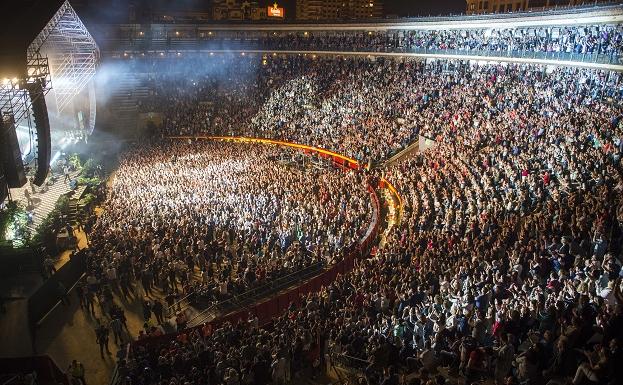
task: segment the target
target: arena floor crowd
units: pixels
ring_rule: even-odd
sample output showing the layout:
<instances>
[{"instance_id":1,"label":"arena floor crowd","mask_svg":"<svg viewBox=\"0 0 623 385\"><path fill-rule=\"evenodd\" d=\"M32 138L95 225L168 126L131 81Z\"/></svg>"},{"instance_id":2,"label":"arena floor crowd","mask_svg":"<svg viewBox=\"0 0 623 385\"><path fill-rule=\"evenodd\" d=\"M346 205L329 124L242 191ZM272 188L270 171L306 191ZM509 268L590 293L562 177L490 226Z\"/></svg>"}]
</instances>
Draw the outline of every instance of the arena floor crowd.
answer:
<instances>
[{"instance_id":1,"label":"arena floor crowd","mask_svg":"<svg viewBox=\"0 0 623 385\"><path fill-rule=\"evenodd\" d=\"M164 63L156 73L150 63L140 69L152 93L139 107L145 112L162 112L165 121L156 139L140 144L124 155L89 238L90 273L81 295L90 307L97 301L111 321L97 336L102 345L123 322L123 315L110 292L143 294L145 326L138 338L145 341L118 365L122 385L282 384L316 378L331 361L361 371L361 383L390 385L406 379L408 384L439 385L459 379L467 384L486 381L502 384L617 384L623 381L622 243L623 237L623 141L622 80L619 73L573 68L554 68L520 64L469 64L465 62L298 56L239 58L216 71L201 72L202 59L186 59L184 68ZM328 266L343 258L342 250L361 239L373 215L366 181L383 176L395 185L403 201L401 221L374 255L357 259L354 269L323 289L295 301L282 315L261 326L252 316L249 322L187 329L183 316L177 315L178 334L170 339L149 339L162 334L167 312L177 299L192 291L211 304L319 261ZM355 158L374 167L362 172L345 171L328 164L315 167L282 161L295 158L294 151L259 145L165 138L171 136L197 134L272 138L320 147ZM423 136L433 141L432 147L394 163L385 161Z\"/></svg>"}]
</instances>

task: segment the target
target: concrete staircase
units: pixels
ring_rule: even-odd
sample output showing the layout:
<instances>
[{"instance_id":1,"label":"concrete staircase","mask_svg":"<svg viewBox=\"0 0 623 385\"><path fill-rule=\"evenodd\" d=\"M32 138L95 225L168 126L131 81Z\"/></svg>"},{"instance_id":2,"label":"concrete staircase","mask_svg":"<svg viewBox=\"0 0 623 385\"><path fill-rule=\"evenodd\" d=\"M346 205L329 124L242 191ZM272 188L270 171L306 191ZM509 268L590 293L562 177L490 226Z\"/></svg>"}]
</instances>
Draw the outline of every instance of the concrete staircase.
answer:
<instances>
[{"instance_id":1,"label":"concrete staircase","mask_svg":"<svg viewBox=\"0 0 623 385\"><path fill-rule=\"evenodd\" d=\"M405 148L387 160L382 164L382 167L390 167L400 162L408 159L419 152L419 140L417 139Z\"/></svg>"},{"instance_id":2,"label":"concrete staircase","mask_svg":"<svg viewBox=\"0 0 623 385\"><path fill-rule=\"evenodd\" d=\"M113 122L115 129L121 132L133 132L136 128L138 110L136 100L134 99L133 92L136 85L137 81L134 75L130 73L120 73L114 94L112 96L110 102L110 108L113 113Z\"/></svg>"},{"instance_id":3,"label":"concrete staircase","mask_svg":"<svg viewBox=\"0 0 623 385\"><path fill-rule=\"evenodd\" d=\"M136 131L138 120L138 106L141 99L148 97L150 88L141 81L141 75L128 72L123 72L118 74L113 94L108 102L109 110L112 111L112 123L116 132L123 133L127 136L133 136Z\"/></svg>"},{"instance_id":4,"label":"concrete staircase","mask_svg":"<svg viewBox=\"0 0 623 385\"><path fill-rule=\"evenodd\" d=\"M72 226L76 226L81 220L82 213L83 207L79 202L87 187L85 186L79 186L73 193L69 201L67 217L68 221Z\"/></svg>"}]
</instances>

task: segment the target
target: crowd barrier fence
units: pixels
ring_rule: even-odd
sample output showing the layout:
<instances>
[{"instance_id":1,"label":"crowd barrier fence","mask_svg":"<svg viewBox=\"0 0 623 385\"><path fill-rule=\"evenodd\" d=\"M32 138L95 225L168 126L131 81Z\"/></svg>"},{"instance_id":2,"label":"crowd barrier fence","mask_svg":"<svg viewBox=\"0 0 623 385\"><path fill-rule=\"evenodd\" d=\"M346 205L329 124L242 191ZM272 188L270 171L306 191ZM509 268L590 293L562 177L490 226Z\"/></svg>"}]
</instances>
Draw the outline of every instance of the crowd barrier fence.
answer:
<instances>
[{"instance_id":1,"label":"crowd barrier fence","mask_svg":"<svg viewBox=\"0 0 623 385\"><path fill-rule=\"evenodd\" d=\"M86 266L86 257L85 253L77 252L69 261L63 265L53 274L28 298L28 318L34 347L35 332L37 327L47 315L51 313L60 301L60 296L59 283L62 283L68 293L84 273Z\"/></svg>"},{"instance_id":2,"label":"crowd barrier fence","mask_svg":"<svg viewBox=\"0 0 623 385\"><path fill-rule=\"evenodd\" d=\"M324 267L324 262L319 262L282 277L278 277L265 284L259 286L248 290L240 294L235 295L228 299L219 302L209 307L195 316L188 322L188 326L190 327L205 323L213 313L237 306L245 307L245 305L267 297L272 294L276 293L291 286L295 283L312 277L318 274Z\"/></svg>"}]
</instances>

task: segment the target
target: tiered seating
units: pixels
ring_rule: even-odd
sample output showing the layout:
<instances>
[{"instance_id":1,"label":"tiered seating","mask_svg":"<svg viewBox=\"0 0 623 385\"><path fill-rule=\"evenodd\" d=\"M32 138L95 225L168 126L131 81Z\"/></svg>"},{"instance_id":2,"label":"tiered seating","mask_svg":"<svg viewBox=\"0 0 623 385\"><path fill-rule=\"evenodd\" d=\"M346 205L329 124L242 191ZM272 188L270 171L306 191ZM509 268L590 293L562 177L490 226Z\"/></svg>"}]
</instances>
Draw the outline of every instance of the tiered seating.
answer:
<instances>
[{"instance_id":1,"label":"tiered seating","mask_svg":"<svg viewBox=\"0 0 623 385\"><path fill-rule=\"evenodd\" d=\"M359 260L352 271L319 292L294 301L289 308L269 325L257 325L253 316L248 323L213 325L180 334L176 340L141 350L129 367L130 381L138 383L146 366L154 373L152 381L185 381L206 376L221 381L269 383L268 367L272 365L272 380L278 383L292 377L315 374L324 357L340 355L346 364L364 361L369 382L375 384L393 376L394 366L411 373L421 382L431 381L441 366L471 383L483 378L539 384L555 379L600 382L623 378L615 363L622 359L620 313L616 308L623 300L620 276L623 229L622 106L613 98L619 74L566 68L552 69L519 65L469 65L443 62L429 63L295 58L260 74L254 115L244 117L235 133L286 139L343 150L352 155L386 157L390 152L383 145L402 147L403 134L394 109L420 133L436 140L434 147L390 168L372 169L396 185L405 203L401 223L377 255ZM366 208L360 195L351 195L347 202L337 199L330 206L338 210L346 203L353 213ZM327 223L328 243L337 238L330 216L320 216L316 223ZM311 192L306 189L286 206L299 216L294 203ZM335 180L336 191L350 191L348 182ZM576 352L590 349L596 352L589 362ZM362 220L338 221L343 230ZM371 76L371 82L360 82L353 74ZM193 155L187 154L178 161L187 163ZM167 133L175 134L176 125L169 125ZM297 225L308 225L308 220L298 218Z\"/></svg>"},{"instance_id":2,"label":"tiered seating","mask_svg":"<svg viewBox=\"0 0 623 385\"><path fill-rule=\"evenodd\" d=\"M397 52L442 53L521 57L539 57L562 60L594 61L617 64L621 55L621 45L623 41L623 28L617 19L621 12L620 8L612 7L606 17L602 14L582 25L576 25L578 15L572 10L564 17L548 20L552 14L522 20L518 25L516 16L493 22L487 19L447 20L443 18L434 18L428 21L419 20L391 22L371 31L367 24L351 25L331 25L322 31L311 31L306 27L282 29L277 25L271 33L262 28L245 28L241 30L234 26L214 31L210 25L152 25L153 32L121 26L117 34L108 33L102 37L109 49L119 51L133 51L150 54L156 51L160 51L235 50L327 51L350 52ZM581 18L590 17L580 13ZM492 22L485 27L481 24Z\"/></svg>"}]
</instances>

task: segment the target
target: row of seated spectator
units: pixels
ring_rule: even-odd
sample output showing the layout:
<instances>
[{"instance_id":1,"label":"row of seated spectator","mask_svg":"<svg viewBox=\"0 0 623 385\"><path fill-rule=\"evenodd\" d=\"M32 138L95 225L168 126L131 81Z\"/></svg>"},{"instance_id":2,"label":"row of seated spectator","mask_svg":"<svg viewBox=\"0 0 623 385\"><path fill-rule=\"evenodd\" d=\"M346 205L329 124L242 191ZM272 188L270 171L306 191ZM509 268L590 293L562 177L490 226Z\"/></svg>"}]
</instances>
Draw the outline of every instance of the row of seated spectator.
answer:
<instances>
[{"instance_id":1,"label":"row of seated spectator","mask_svg":"<svg viewBox=\"0 0 623 385\"><path fill-rule=\"evenodd\" d=\"M186 134L238 135L268 137L306 143L336 151L363 161L383 159L403 148L417 137L417 127L423 125L421 111L438 93L438 78L425 79L418 76L426 68L423 62L409 61L404 63L380 59L376 62L341 58L271 57L261 61L256 58L214 58L215 68L202 76L205 61L198 59L188 59L178 65L171 65L171 70L149 74L154 89L152 97L142 102L141 111L162 111L165 116L163 135ZM339 136L342 131L357 133L357 135ZM446 77L440 71L437 77Z\"/></svg>"},{"instance_id":2,"label":"row of seated spectator","mask_svg":"<svg viewBox=\"0 0 623 385\"><path fill-rule=\"evenodd\" d=\"M623 28L621 24L597 24L593 25L579 25L491 28L470 29L466 28L420 29L393 29L386 31L307 31L285 32L243 31L211 31L207 33L201 29L167 31L165 35L152 34L133 36L134 32L127 32L130 46L121 45L114 48L120 49L147 48L156 49L151 45L159 41L165 41L165 46L159 48L174 49L181 49L187 45L192 48L217 49L259 49L278 50L329 51L398 52L444 51L451 50L458 53L497 54L519 56L537 53L556 54L567 54L566 58L573 60L597 60L615 64L619 63L623 42ZM122 44L119 40L110 44Z\"/></svg>"},{"instance_id":3,"label":"row of seated spectator","mask_svg":"<svg viewBox=\"0 0 623 385\"><path fill-rule=\"evenodd\" d=\"M493 75L463 63L436 61L401 60L302 56L268 56L264 58L241 58L187 59L177 64L170 64L170 70L148 74L154 93L139 107L144 111L159 111L164 113L165 122L162 131L164 135L197 134L258 136L304 143L332 150L366 162L386 159L414 141L421 132L433 138L442 127L446 135L453 134L457 125L473 124L471 134L463 136L465 141L478 141L485 137L479 133L482 127L509 127L516 122L522 123L524 132L556 124L556 110L545 105L552 96L540 94L534 100L521 97L527 92L537 92L542 76L562 77L560 84L552 87L551 92L560 92L562 88L574 87L580 92L572 97L620 97L622 89L619 74L574 70L542 74L538 67L523 65L500 66ZM523 107L538 111L543 106L541 111L524 124ZM476 117L469 111L475 107L485 110ZM499 140L513 132L506 130L497 135ZM603 87L591 86L594 81L603 82ZM498 115L486 111L501 110ZM516 78L526 73L522 82ZM577 76L578 82L570 81Z\"/></svg>"},{"instance_id":4,"label":"row of seated spectator","mask_svg":"<svg viewBox=\"0 0 623 385\"><path fill-rule=\"evenodd\" d=\"M446 376L439 378L440 367L447 367L451 376L463 376L469 384L488 378L499 384L617 384L623 380L619 363L623 357L622 266L623 212L623 131L618 74L568 68L551 69L519 65L469 65L453 62L362 62L342 59L307 59L316 76L279 76L284 92L262 104L251 121L267 120L261 136L292 138L307 144L322 144L333 150L350 141L352 149L390 144L401 132L394 128L374 136L373 126L357 125L326 131L322 140L308 134L314 125L302 119L286 128L271 121L268 113L279 115L280 103L295 120L300 108L312 117L322 116L323 110L306 111L304 106L320 94L350 95L360 110L376 103L381 90L391 90L385 102L408 110L404 95L412 96L408 85L436 84L422 108L411 110L413 120L421 123L417 132L437 140L433 147L394 165L373 170L394 183L404 200L402 220L376 255L358 262L353 270L319 292L299 299L268 325L259 325L253 316L247 323L189 330L169 341L138 347L134 356L122 365L125 383L256 384L280 383L301 376L315 376L331 355L341 357L344 365L361 365L368 384L398 384L398 371L418 373L410 381L415 384L444 383ZM350 72L369 75L363 91L353 95L350 83L333 79L328 92L313 81L326 72L335 72L356 83ZM352 118L352 110L335 109L326 114L335 121ZM294 75L301 59L279 60ZM405 71L413 78L402 87L391 88ZM417 105L428 93L420 91L410 102Z\"/></svg>"},{"instance_id":5,"label":"row of seated spectator","mask_svg":"<svg viewBox=\"0 0 623 385\"><path fill-rule=\"evenodd\" d=\"M602 54L616 59L620 54L623 37L623 28L618 25L607 25L578 26L499 29L495 28L477 29L407 30L398 32L394 31L388 33L376 32L360 32L356 34L342 32L333 34L322 32L317 34L313 32L294 34L269 36L260 40L260 46L275 49L311 50L315 49L326 50L368 51L375 52L406 52L418 50L441 50L511 52L554 52L584 54Z\"/></svg>"}]
</instances>

